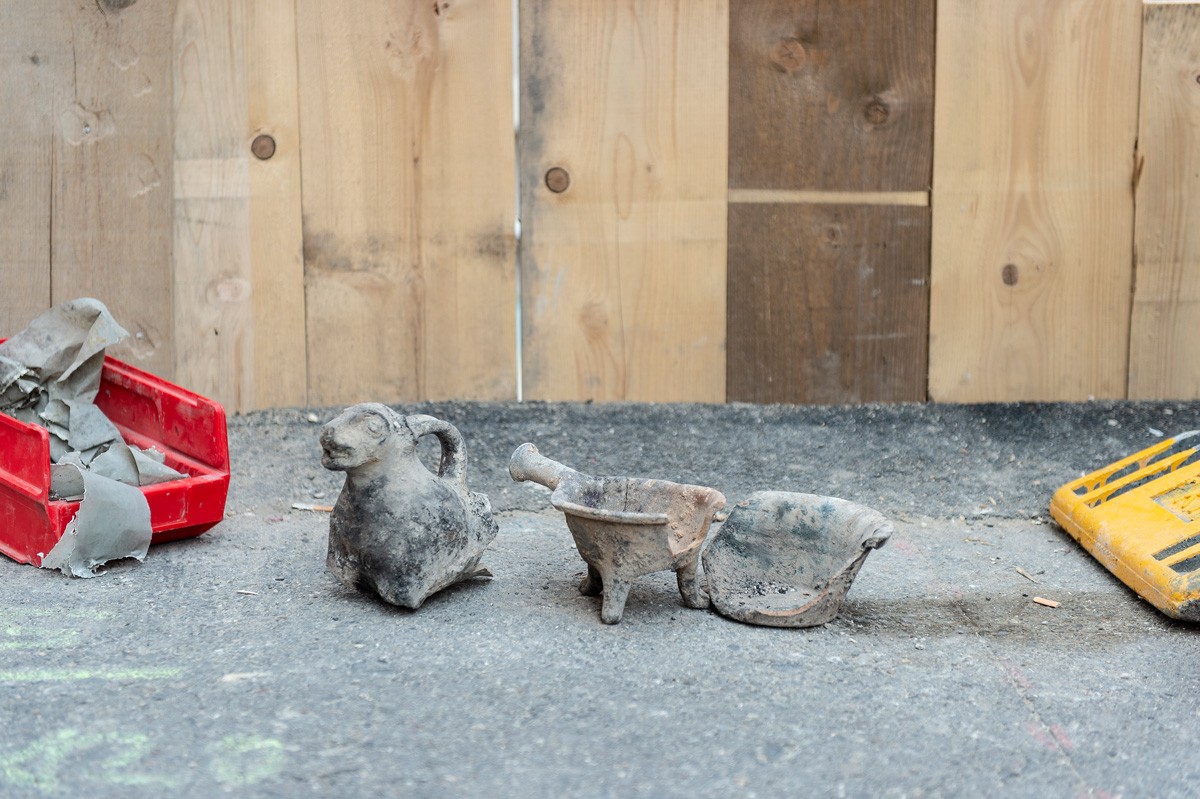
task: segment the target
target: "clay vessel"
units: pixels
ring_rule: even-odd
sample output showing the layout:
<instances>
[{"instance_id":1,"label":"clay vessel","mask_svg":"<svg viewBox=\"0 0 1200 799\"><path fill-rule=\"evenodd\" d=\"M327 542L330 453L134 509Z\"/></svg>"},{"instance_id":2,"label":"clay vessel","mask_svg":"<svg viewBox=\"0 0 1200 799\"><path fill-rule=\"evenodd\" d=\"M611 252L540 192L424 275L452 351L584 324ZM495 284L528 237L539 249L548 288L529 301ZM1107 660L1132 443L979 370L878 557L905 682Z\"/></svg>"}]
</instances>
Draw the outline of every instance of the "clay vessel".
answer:
<instances>
[{"instance_id":1,"label":"clay vessel","mask_svg":"<svg viewBox=\"0 0 1200 799\"><path fill-rule=\"evenodd\" d=\"M702 556L713 608L722 615L751 624L781 627L806 627L824 624L836 617L844 598L869 553L885 544L894 529L878 511L843 499L808 494L767 491L753 493L748 500L736 504Z\"/></svg>"},{"instance_id":2,"label":"clay vessel","mask_svg":"<svg viewBox=\"0 0 1200 799\"><path fill-rule=\"evenodd\" d=\"M678 588L687 607L706 608L709 602L696 580L699 552L716 511L724 507L725 497L715 489L666 481L620 477L592 477L541 456L533 444L525 443L514 452L508 470L515 481L533 481L553 489L551 504L563 513L579 553L588 565L588 574L579 587L581 593L588 596L603 595L601 620L610 625L620 621L633 579L643 575L668 569L676 571Z\"/></svg>"},{"instance_id":3,"label":"clay vessel","mask_svg":"<svg viewBox=\"0 0 1200 799\"><path fill-rule=\"evenodd\" d=\"M423 415L402 416L382 404L364 403L350 407L324 427L320 436L324 468L346 472L346 481L331 514L327 566L345 585L373 592L390 603L416 610L434 592L471 577L492 576L478 561L497 532L487 496L468 491L465 475L466 457L463 440L457 429L447 422ZM428 433L437 437L442 447L441 464L435 477L417 457L417 440Z\"/></svg>"}]
</instances>

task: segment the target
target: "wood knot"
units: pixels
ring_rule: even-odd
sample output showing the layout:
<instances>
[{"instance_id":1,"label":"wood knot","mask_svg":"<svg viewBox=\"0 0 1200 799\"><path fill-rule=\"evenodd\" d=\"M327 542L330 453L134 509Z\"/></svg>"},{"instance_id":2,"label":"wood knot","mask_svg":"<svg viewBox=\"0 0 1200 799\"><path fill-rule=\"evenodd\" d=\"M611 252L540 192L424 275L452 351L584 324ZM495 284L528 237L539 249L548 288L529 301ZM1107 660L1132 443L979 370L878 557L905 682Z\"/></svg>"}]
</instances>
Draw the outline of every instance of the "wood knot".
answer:
<instances>
[{"instance_id":1,"label":"wood knot","mask_svg":"<svg viewBox=\"0 0 1200 799\"><path fill-rule=\"evenodd\" d=\"M550 191L556 193L561 193L567 190L570 185L570 177L568 172L564 169L560 167L553 167L545 173L545 184Z\"/></svg>"},{"instance_id":2,"label":"wood knot","mask_svg":"<svg viewBox=\"0 0 1200 799\"><path fill-rule=\"evenodd\" d=\"M272 136L265 134L260 134L253 139L251 146L251 150L254 156L260 160L268 160L276 153L276 143Z\"/></svg>"},{"instance_id":3,"label":"wood knot","mask_svg":"<svg viewBox=\"0 0 1200 799\"><path fill-rule=\"evenodd\" d=\"M777 42L770 54L771 61L779 70L785 73L792 73L804 66L808 59L807 53L802 42L795 38L785 38Z\"/></svg>"},{"instance_id":4,"label":"wood knot","mask_svg":"<svg viewBox=\"0 0 1200 799\"><path fill-rule=\"evenodd\" d=\"M96 0L97 4L102 11L106 12L118 12L135 4L138 0Z\"/></svg>"},{"instance_id":5,"label":"wood knot","mask_svg":"<svg viewBox=\"0 0 1200 799\"><path fill-rule=\"evenodd\" d=\"M873 125L882 125L887 121L890 115L890 107L880 98L874 97L864 106L863 115L866 121Z\"/></svg>"},{"instance_id":6,"label":"wood knot","mask_svg":"<svg viewBox=\"0 0 1200 799\"><path fill-rule=\"evenodd\" d=\"M241 303L249 299L251 292L251 284L246 278L233 276L226 276L212 282L206 289L206 297L210 302L229 303Z\"/></svg>"},{"instance_id":7,"label":"wood knot","mask_svg":"<svg viewBox=\"0 0 1200 799\"><path fill-rule=\"evenodd\" d=\"M579 318L580 325L589 341L595 341L605 339L609 326L609 316L601 303L591 300L580 309Z\"/></svg>"},{"instance_id":8,"label":"wood knot","mask_svg":"<svg viewBox=\"0 0 1200 799\"><path fill-rule=\"evenodd\" d=\"M1019 271L1018 266L1014 263L1009 263L1003 266L1001 273L1002 280L1005 285L1010 286L1016 285L1019 279Z\"/></svg>"}]
</instances>

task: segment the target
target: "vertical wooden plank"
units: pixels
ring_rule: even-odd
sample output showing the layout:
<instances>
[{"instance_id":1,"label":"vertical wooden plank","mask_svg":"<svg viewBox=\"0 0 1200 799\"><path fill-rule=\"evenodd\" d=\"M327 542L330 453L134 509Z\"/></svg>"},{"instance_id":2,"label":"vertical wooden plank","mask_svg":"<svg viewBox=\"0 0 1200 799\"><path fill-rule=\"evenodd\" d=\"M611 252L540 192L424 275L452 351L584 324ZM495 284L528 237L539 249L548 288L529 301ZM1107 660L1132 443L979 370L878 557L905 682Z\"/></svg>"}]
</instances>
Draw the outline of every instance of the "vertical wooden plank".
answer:
<instances>
[{"instance_id":1,"label":"vertical wooden plank","mask_svg":"<svg viewBox=\"0 0 1200 799\"><path fill-rule=\"evenodd\" d=\"M867 0L733 0L730 26L730 150L728 394L731 400L817 403L924 400L926 392L930 212L927 206L932 153L934 2L925 0L878 3Z\"/></svg>"},{"instance_id":2,"label":"vertical wooden plank","mask_svg":"<svg viewBox=\"0 0 1200 799\"><path fill-rule=\"evenodd\" d=\"M731 280L729 332L729 399L757 402L832 403L919 400L925 395L929 236L929 209L925 207L781 204L731 204L729 253Z\"/></svg>"},{"instance_id":3,"label":"vertical wooden plank","mask_svg":"<svg viewBox=\"0 0 1200 799\"><path fill-rule=\"evenodd\" d=\"M246 406L256 408L307 405L307 364L305 322L296 27L295 0L254 0L246 9L246 52L249 99L249 130L246 143L252 143L261 136L269 137L275 148L268 158L253 157L249 163L250 206L249 211L254 346L253 393ZM266 155L266 140L260 140L259 153Z\"/></svg>"},{"instance_id":4,"label":"vertical wooden plank","mask_svg":"<svg viewBox=\"0 0 1200 799\"><path fill-rule=\"evenodd\" d=\"M174 30L174 129L174 238L176 375L179 382L236 410L252 405L254 366L248 218L247 144L244 0L177 0Z\"/></svg>"},{"instance_id":5,"label":"vertical wooden plank","mask_svg":"<svg viewBox=\"0 0 1200 799\"><path fill-rule=\"evenodd\" d=\"M1137 121L1140 8L1138 0L941 0L938 5L938 52L934 174L930 357L930 395L938 401L1072 400L1124 396L1129 326L1133 219L1131 172Z\"/></svg>"},{"instance_id":6,"label":"vertical wooden plank","mask_svg":"<svg viewBox=\"0 0 1200 799\"><path fill-rule=\"evenodd\" d=\"M513 104L513 24L511 0L442 0L440 5L418 2L418 9L432 9L442 51L434 78L424 133L417 156L427 162L420 167L421 241L427 302L422 337L425 343L418 376L426 398L516 399L516 179Z\"/></svg>"},{"instance_id":7,"label":"vertical wooden plank","mask_svg":"<svg viewBox=\"0 0 1200 799\"><path fill-rule=\"evenodd\" d=\"M1200 129L1200 3L1151 3L1144 7L1138 151L1141 164L1140 181L1136 182L1136 280L1130 336L1129 397L1136 399L1175 398L1200 399Z\"/></svg>"},{"instance_id":8,"label":"vertical wooden plank","mask_svg":"<svg viewBox=\"0 0 1200 799\"><path fill-rule=\"evenodd\" d=\"M113 0L62 0L53 4L63 12L60 25L69 35L69 61L64 70L67 78L52 98L56 127L53 147L51 300L56 303L87 295L102 299L133 336L113 350L112 354L162 375L171 376L174 369L172 252L172 3Z\"/></svg>"},{"instance_id":9,"label":"vertical wooden plank","mask_svg":"<svg viewBox=\"0 0 1200 799\"><path fill-rule=\"evenodd\" d=\"M175 218L176 332L180 381L237 409L305 404L307 390L305 350L294 6L286 0L245 4L244 0L225 0L215 3L180 0L175 17L175 173L176 211ZM258 135L270 136L275 148L268 159L251 158L251 144Z\"/></svg>"},{"instance_id":10,"label":"vertical wooden plank","mask_svg":"<svg viewBox=\"0 0 1200 799\"><path fill-rule=\"evenodd\" d=\"M929 190L932 153L933 48L934 0L731 0L729 68L730 188L848 191L898 191Z\"/></svg>"},{"instance_id":11,"label":"vertical wooden plank","mask_svg":"<svg viewBox=\"0 0 1200 799\"><path fill-rule=\"evenodd\" d=\"M72 77L73 64L68 37L62 29L60 11L51 3L9 4L4 9L4 34L0 38L0 108L6 109L0 116L0 240L0 337L13 335L50 304L51 163L55 123L54 98Z\"/></svg>"},{"instance_id":12,"label":"vertical wooden plank","mask_svg":"<svg viewBox=\"0 0 1200 799\"><path fill-rule=\"evenodd\" d=\"M325 404L371 399L388 401L455 396L498 398L515 395L514 177L512 123L511 5L497 0L412 0L359 2L351 14L340 5L301 0L298 5L299 62L309 393L310 402Z\"/></svg>"},{"instance_id":13,"label":"vertical wooden plank","mask_svg":"<svg viewBox=\"0 0 1200 799\"><path fill-rule=\"evenodd\" d=\"M521 130L519 135L522 233L521 258L525 397L538 399L673 400L724 401L724 359L728 7L727 0L638 0L622 4L566 0L521 0ZM564 171L571 185L556 194L545 178L555 168Z\"/></svg>"}]
</instances>

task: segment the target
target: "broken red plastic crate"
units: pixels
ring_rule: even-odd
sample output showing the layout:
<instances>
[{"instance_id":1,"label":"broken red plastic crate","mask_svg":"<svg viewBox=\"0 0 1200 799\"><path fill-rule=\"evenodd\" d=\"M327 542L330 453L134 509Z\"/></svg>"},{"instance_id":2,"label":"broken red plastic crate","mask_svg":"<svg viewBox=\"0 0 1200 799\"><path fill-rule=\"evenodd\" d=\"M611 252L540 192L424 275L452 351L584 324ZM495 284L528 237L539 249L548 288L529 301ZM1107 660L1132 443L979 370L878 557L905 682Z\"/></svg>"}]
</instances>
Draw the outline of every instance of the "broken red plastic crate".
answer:
<instances>
[{"instance_id":1,"label":"broken red plastic crate","mask_svg":"<svg viewBox=\"0 0 1200 799\"><path fill-rule=\"evenodd\" d=\"M95 404L115 423L128 444L163 452L166 465L186 474L187 478L141 487L150 507L153 543L198 536L223 519L230 475L226 422L223 408L217 403L107 356ZM19 562L41 566L42 557L52 549L79 508L79 502L50 500L49 431L0 413L0 552Z\"/></svg>"}]
</instances>

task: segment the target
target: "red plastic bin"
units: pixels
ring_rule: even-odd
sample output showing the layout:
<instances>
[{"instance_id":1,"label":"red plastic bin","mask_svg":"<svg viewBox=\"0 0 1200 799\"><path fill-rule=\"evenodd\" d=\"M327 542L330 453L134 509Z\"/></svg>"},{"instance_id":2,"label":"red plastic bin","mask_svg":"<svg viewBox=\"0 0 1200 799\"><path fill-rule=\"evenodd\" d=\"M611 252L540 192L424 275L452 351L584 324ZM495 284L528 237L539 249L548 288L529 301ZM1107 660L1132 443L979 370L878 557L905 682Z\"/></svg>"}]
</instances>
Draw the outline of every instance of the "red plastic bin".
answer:
<instances>
[{"instance_id":1,"label":"red plastic bin","mask_svg":"<svg viewBox=\"0 0 1200 799\"><path fill-rule=\"evenodd\" d=\"M149 505L154 543L198 536L223 519L230 477L226 420L222 405L107 356L95 404L115 423L128 444L163 451L166 464L188 476L183 479L141 487ZM52 549L79 508L79 502L50 500L49 431L0 413L0 552L19 562L41 566L42 557Z\"/></svg>"}]
</instances>

